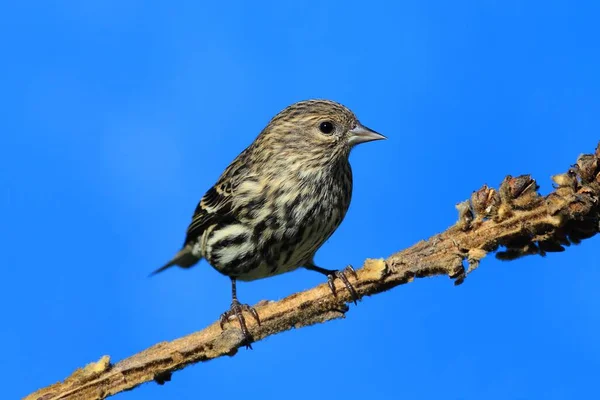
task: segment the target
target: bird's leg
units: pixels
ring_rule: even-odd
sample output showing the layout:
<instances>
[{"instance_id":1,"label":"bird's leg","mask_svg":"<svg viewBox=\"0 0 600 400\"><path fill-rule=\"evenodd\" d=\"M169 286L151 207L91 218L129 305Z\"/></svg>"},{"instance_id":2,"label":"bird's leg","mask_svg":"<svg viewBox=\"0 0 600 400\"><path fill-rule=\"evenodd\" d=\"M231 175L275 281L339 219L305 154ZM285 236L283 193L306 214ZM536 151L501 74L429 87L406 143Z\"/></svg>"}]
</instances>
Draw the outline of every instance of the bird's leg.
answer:
<instances>
[{"instance_id":1,"label":"bird's leg","mask_svg":"<svg viewBox=\"0 0 600 400\"><path fill-rule=\"evenodd\" d=\"M359 297L356 291L351 283L350 283L346 274L350 273L352 275L357 279L358 279L356 272L353 267L349 265L343 270L331 270L319 267L311 263L310 264L303 266L307 269L313 271L318 272L327 276L328 280L328 284L335 297L337 295L335 286L334 281L337 278L342 281L349 292L354 303L356 306Z\"/></svg>"},{"instance_id":2,"label":"bird's leg","mask_svg":"<svg viewBox=\"0 0 600 400\"><path fill-rule=\"evenodd\" d=\"M232 301L230 309L222 314L220 317L220 326L223 331L225 322L234 314L237 318L244 336L246 348L252 349L251 343L253 339L248 330L246 324L243 314L244 311L249 312L254 318L260 327L260 320L257 311L252 307L247 304L241 304L237 298L236 287L236 279L231 278L232 288Z\"/></svg>"}]
</instances>

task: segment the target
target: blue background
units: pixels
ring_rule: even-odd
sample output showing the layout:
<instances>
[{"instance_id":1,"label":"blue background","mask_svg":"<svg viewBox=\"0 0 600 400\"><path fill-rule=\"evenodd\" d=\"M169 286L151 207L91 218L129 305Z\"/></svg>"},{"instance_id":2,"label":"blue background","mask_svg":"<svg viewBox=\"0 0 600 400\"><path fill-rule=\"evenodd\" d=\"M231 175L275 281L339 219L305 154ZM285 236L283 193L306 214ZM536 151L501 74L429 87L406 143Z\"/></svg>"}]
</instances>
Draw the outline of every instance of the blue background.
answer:
<instances>
[{"instance_id":1,"label":"blue background","mask_svg":"<svg viewBox=\"0 0 600 400\"><path fill-rule=\"evenodd\" d=\"M109 353L116 362L155 343L180 337L211 324L230 303L229 281L203 263L191 271L173 270L149 280L146 275L169 258L179 247L196 202L229 163L251 141L274 114L292 102L308 98L330 98L348 105L364 123L389 137L388 141L362 145L352 153L355 182L353 203L345 222L318 254L317 263L333 269L388 255L447 228L456 220L455 204L485 183L497 186L506 174L533 173L545 194L551 190L550 175L565 171L581 152L592 152L600 137L599 2L523 1L281 2L155 2L103 0L4 3L0 21L2 64L0 183L2 270L2 310L0 373L4 378L3 399L18 398L67 376L76 368ZM489 256L460 288L444 277L422 280L364 300L341 320L271 337L232 358L224 358L184 369L162 388L152 383L115 397L121 399L263 398L547 399L590 398L598 394L600 308L597 236L563 253L502 263ZM300 271L271 279L239 284L239 295L244 302L277 299L324 282L318 274Z\"/></svg>"}]
</instances>

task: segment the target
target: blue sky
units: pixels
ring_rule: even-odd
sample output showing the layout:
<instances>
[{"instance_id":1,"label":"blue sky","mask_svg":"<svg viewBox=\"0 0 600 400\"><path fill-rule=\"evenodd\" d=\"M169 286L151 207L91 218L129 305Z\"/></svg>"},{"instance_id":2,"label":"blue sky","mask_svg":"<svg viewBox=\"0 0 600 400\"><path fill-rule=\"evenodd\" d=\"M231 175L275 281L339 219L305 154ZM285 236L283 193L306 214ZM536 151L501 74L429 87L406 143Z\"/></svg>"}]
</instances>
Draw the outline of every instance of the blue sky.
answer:
<instances>
[{"instance_id":1,"label":"blue sky","mask_svg":"<svg viewBox=\"0 0 600 400\"><path fill-rule=\"evenodd\" d=\"M155 2L103 0L6 3L0 16L3 131L0 149L0 198L3 277L0 374L5 378L4 399L18 398L69 375L74 369L109 353L115 362L157 342L176 338L210 325L230 304L229 282L205 263L190 271L174 270L149 280L146 275L176 252L197 201L232 159L249 144L273 115L290 103L307 98L330 98L348 105L364 123L389 137L388 141L362 145L351 154L355 180L353 203L343 224L317 255L318 264L331 268L361 264L366 257L384 257L447 228L456 221L455 205L485 183L497 186L505 174L533 173L545 194L551 190L550 175L564 171L581 152L592 152L600 137L600 58L597 2L537 1L268 2ZM600 315L598 237L562 253L504 263L489 257L459 288L443 277L421 280L363 301L342 320L271 337L236 356L193 366L175 374L165 387L149 383L116 399L191 399L221 395L232 398L291 399L321 398L488 399L546 399L589 398L598 393ZM239 298L248 303L277 299L323 282L318 274L302 271L238 286Z\"/></svg>"}]
</instances>

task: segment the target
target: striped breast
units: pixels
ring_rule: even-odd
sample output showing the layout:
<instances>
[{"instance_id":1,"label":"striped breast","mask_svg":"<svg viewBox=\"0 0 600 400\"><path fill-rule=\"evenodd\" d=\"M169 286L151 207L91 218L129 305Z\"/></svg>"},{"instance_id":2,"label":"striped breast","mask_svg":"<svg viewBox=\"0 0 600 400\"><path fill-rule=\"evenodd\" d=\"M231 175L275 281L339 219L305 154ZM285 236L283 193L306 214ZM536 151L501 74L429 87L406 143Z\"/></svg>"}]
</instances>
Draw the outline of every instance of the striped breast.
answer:
<instances>
[{"instance_id":1,"label":"striped breast","mask_svg":"<svg viewBox=\"0 0 600 400\"><path fill-rule=\"evenodd\" d=\"M310 261L314 254L333 233L343 220L350 203L352 187L351 171L347 163L348 168L340 169L336 175L318 174L298 180L292 179L274 179L262 183L261 196L247 201L247 205L238 213L236 222L222 222L207 229L202 238L205 259L216 269L226 275L247 281L263 278L291 271Z\"/></svg>"}]
</instances>

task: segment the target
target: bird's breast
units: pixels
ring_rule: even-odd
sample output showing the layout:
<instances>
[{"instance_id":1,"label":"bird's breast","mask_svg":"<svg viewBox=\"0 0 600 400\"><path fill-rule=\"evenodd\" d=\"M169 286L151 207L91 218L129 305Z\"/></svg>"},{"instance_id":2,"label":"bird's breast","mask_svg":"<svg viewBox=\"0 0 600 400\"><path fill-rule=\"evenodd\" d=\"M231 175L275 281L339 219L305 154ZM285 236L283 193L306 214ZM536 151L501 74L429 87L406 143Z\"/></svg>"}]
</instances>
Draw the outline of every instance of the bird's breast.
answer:
<instances>
[{"instance_id":1,"label":"bird's breast","mask_svg":"<svg viewBox=\"0 0 600 400\"><path fill-rule=\"evenodd\" d=\"M211 231L206 233L205 252L207 260L218 270L225 274L241 280L253 280L275 275L293 270L308 262L321 245L329 238L341 223L349 206L352 188L351 174L349 169L340 175L328 174L323 172L309 174L306 170L302 174L271 176L267 179L257 180L245 183L236 194L237 208L237 222L214 227Z\"/></svg>"},{"instance_id":2,"label":"bird's breast","mask_svg":"<svg viewBox=\"0 0 600 400\"><path fill-rule=\"evenodd\" d=\"M341 223L348 209L350 203L352 187L351 174L349 170L340 176L332 174L318 173L300 175L298 179L290 179L281 182L274 197L274 206L263 213L262 217L266 220L270 219L274 228L264 230L259 234L270 262L276 267L276 273L285 272L298 267L309 260L318 249L333 233Z\"/></svg>"}]
</instances>

